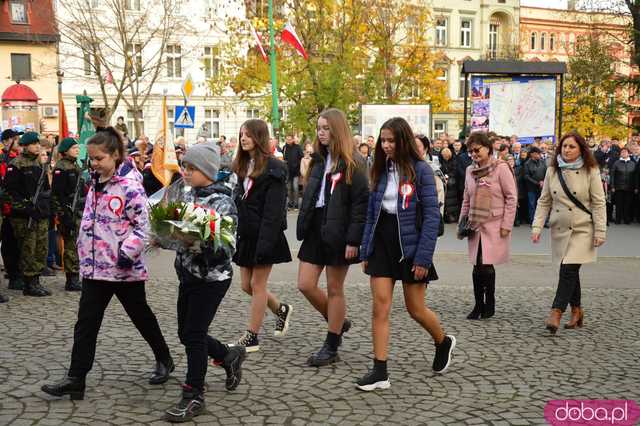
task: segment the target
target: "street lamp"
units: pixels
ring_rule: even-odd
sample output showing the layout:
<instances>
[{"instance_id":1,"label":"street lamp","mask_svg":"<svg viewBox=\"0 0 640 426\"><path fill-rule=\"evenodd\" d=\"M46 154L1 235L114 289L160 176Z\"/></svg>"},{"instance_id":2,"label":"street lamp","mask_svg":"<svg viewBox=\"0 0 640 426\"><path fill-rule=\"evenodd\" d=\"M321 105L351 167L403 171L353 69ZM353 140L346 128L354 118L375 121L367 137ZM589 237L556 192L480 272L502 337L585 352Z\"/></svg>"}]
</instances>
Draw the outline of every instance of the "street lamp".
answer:
<instances>
[{"instance_id":1,"label":"street lamp","mask_svg":"<svg viewBox=\"0 0 640 426\"><path fill-rule=\"evenodd\" d=\"M62 107L63 103L62 94L62 85L64 73L61 69L58 69L56 73L57 78L58 90L58 143L60 143L65 135L63 135L63 111Z\"/></svg>"}]
</instances>

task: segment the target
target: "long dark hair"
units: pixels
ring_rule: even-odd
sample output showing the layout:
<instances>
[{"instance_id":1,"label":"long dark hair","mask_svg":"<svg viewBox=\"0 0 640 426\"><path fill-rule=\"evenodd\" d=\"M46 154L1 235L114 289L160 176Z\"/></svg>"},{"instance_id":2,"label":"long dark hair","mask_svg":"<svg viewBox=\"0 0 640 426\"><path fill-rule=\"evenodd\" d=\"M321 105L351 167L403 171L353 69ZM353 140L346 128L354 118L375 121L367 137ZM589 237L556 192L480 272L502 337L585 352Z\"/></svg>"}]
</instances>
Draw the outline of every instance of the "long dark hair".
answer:
<instances>
[{"instance_id":1,"label":"long dark hair","mask_svg":"<svg viewBox=\"0 0 640 426\"><path fill-rule=\"evenodd\" d=\"M254 168L250 176L257 177L263 173L267 165L268 159L271 155L268 124L264 121L259 119L251 119L244 122L241 127L239 137L239 142L242 138L242 129L244 129L252 139L254 143ZM240 145L232 166L233 171L242 179L246 177L251 157L248 151L244 151Z\"/></svg>"},{"instance_id":2,"label":"long dark hair","mask_svg":"<svg viewBox=\"0 0 640 426\"><path fill-rule=\"evenodd\" d=\"M584 164L584 167L588 169L598 167L598 164L586 141L583 136L576 131L572 131L563 135L557 145L555 150L555 154L551 160L551 167L555 168L559 168L557 157L562 154L562 146L565 140L569 138L573 138L579 146Z\"/></svg>"},{"instance_id":3,"label":"long dark hair","mask_svg":"<svg viewBox=\"0 0 640 426\"><path fill-rule=\"evenodd\" d=\"M123 162L125 158L124 141L120 132L113 127L109 126L98 132L87 140L86 145L96 145L101 147L101 149L111 155L117 154L116 167L117 167Z\"/></svg>"},{"instance_id":4,"label":"long dark hair","mask_svg":"<svg viewBox=\"0 0 640 426\"><path fill-rule=\"evenodd\" d=\"M374 155L374 161L371 170L371 187L373 191L377 187L380 177L387 172L386 156L382 148L381 133L383 129L390 130L393 134L395 145L394 161L401 177L406 179L411 182L415 182L416 173L413 165L413 161L421 161L415 142L415 138L412 129L405 119L399 117L395 117L388 120L382 125L378 139L376 143Z\"/></svg>"}]
</instances>

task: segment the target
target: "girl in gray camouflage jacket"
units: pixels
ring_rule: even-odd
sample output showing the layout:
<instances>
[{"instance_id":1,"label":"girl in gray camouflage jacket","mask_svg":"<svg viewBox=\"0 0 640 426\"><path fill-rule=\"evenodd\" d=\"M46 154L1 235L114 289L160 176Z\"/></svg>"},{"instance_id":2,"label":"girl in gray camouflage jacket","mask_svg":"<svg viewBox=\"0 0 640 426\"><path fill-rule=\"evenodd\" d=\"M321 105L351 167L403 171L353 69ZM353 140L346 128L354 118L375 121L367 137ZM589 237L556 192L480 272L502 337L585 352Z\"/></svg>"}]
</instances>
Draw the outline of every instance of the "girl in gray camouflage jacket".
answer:
<instances>
[{"instance_id":1,"label":"girl in gray camouflage jacket","mask_svg":"<svg viewBox=\"0 0 640 426\"><path fill-rule=\"evenodd\" d=\"M218 307L230 286L233 272L231 264L234 249L226 248L214 249L213 243L201 243L198 251L187 248L177 249L175 267L180 282L177 303L178 332L181 343L185 346L187 357L187 372L181 400L166 411L165 420L172 422L185 422L202 413L204 409L204 382L209 358L225 369L227 375L226 388L233 391L238 385L241 378L241 365L245 357L245 348L241 346L228 347L216 339L208 335L208 328L214 317ZM230 216L237 224L237 210L232 198L230 188L222 182L216 181L220 163L220 156L217 146L206 143L190 147L183 158L184 182L191 187L185 194L184 200L215 211L224 216Z\"/></svg>"}]
</instances>

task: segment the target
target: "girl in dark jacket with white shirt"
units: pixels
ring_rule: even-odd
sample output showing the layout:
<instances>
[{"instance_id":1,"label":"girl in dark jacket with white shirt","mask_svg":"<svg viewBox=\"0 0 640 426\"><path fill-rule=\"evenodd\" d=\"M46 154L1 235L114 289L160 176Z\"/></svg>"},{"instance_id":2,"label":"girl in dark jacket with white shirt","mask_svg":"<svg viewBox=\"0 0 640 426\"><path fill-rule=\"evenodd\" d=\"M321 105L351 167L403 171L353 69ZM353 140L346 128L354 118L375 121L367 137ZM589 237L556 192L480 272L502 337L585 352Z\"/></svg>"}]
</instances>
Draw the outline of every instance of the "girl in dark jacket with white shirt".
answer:
<instances>
[{"instance_id":1,"label":"girl in dark jacket with white shirt","mask_svg":"<svg viewBox=\"0 0 640 426\"><path fill-rule=\"evenodd\" d=\"M350 130L344 113L336 109L328 109L320 114L317 124L317 135L314 145L314 152L309 168L306 187L297 223L297 239L303 241L298 256L300 260L298 280L298 288L328 323L328 333L322 348L307 360L310 366L323 366L336 362L338 358L338 348L342 340L342 334L350 328L350 321L345 319L346 307L343 288L346 275L350 264L359 262L358 253L365 221L368 196L366 166L360 155L355 153ZM327 293L318 287L318 280L326 266Z\"/></svg>"},{"instance_id":2,"label":"girl in dark jacket with white shirt","mask_svg":"<svg viewBox=\"0 0 640 426\"><path fill-rule=\"evenodd\" d=\"M238 211L238 233L237 250L232 260L240 267L242 289L252 297L250 320L246 331L236 344L245 347L248 353L260 350L258 336L267 306L275 314L276 320L275 337L283 337L287 332L293 307L279 302L275 295L267 290L267 283L273 264L291 262L290 250L284 232L286 225L287 172L285 163L274 158L270 151L268 124L262 120L252 119L245 122L240 129L240 147L232 168L238 177L238 188L235 200Z\"/></svg>"},{"instance_id":3,"label":"girl in dark jacket with white shirt","mask_svg":"<svg viewBox=\"0 0 640 426\"><path fill-rule=\"evenodd\" d=\"M383 124L375 149L374 162L371 172L371 192L361 250L364 271L369 275L373 299L373 320L372 329L374 353L374 368L357 382L357 388L366 391L390 388L387 370L389 331L389 321L395 281L402 281L406 308L412 318L422 326L432 337L435 345L435 356L432 368L435 373L444 373L449 367L456 342L456 338L445 334L436 315L424 303L426 284L437 276L433 267L433 254L435 249L440 219L435 180L432 169L421 159L409 124L403 118L392 118Z\"/></svg>"}]
</instances>

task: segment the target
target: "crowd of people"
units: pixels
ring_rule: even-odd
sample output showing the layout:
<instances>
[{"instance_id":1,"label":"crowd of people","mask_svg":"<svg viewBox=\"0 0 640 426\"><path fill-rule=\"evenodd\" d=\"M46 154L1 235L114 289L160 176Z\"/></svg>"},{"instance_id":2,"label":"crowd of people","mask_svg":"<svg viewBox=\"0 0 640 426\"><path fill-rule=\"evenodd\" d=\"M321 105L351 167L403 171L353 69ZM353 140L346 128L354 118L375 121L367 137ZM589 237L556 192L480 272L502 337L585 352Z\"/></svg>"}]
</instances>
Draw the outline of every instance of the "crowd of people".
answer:
<instances>
[{"instance_id":1,"label":"crowd of people","mask_svg":"<svg viewBox=\"0 0 640 426\"><path fill-rule=\"evenodd\" d=\"M579 266L596 260L596 248L606 240L606 193L616 194L616 215L632 218L634 196L637 192L637 167L627 148L615 149L604 143L594 152L577 132L566 133L553 148L538 140L525 150L516 139L475 131L464 142L415 134L405 119L395 117L383 123L378 137L353 137L345 114L335 108L319 113L314 141L301 146L294 135L287 135L282 149L270 135L267 122L253 118L242 124L237 141L222 139L217 144L201 140L190 146L176 139L176 153L182 169L173 179L185 181L185 198L233 220L236 237L235 247L185 243L176 248L175 268L179 283L177 301L178 336L187 353L187 370L180 400L165 411L165 420L182 423L202 413L205 406L205 374L210 363L226 370L226 388L233 391L241 382L246 353L259 351L265 313L271 310L275 319L274 336L286 336L295 305L291 300L284 302L267 288L272 266L293 261L285 233L288 209L298 209L296 236L300 242L297 288L325 322L327 329L318 350L308 356L307 365L320 368L337 362L344 335L351 327L343 284L350 266L359 263L371 280L373 365L354 385L363 392L389 388L388 357L392 297L395 283L400 280L407 312L434 342L432 371L443 374L449 368L457 342L425 302L426 288L439 277L433 260L438 237L444 232L444 221L457 223L457 238L467 238L475 304L467 319L489 319L495 315L496 265L510 261L512 227L530 221L532 243L539 242L543 226L551 227L554 260L560 267L557 293L545 328L556 334L563 313L570 305L572 317L564 328L583 327ZM78 141L67 137L54 150L35 133L3 132L5 151L2 171L4 196L1 252L12 289L21 288L27 296L46 296L51 293L38 280L46 266L49 228L59 231L63 241L63 263L69 291L82 290L68 374L61 380L43 385L44 393L83 400L105 311L114 294L153 351L155 362L148 384L164 384L176 367L160 326L146 300L145 285L148 275L144 257L145 247L155 244L149 232L148 196L162 187L148 164L153 148L148 140L129 141L122 126L100 126L86 144L91 173L86 176L78 165ZM237 340L227 345L209 334L209 327L230 286L234 271L232 263L239 267L241 288L251 299L246 328ZM51 149L60 157L49 174ZM318 285L323 271L326 275L326 291Z\"/></svg>"}]
</instances>

